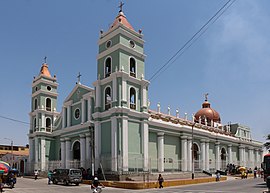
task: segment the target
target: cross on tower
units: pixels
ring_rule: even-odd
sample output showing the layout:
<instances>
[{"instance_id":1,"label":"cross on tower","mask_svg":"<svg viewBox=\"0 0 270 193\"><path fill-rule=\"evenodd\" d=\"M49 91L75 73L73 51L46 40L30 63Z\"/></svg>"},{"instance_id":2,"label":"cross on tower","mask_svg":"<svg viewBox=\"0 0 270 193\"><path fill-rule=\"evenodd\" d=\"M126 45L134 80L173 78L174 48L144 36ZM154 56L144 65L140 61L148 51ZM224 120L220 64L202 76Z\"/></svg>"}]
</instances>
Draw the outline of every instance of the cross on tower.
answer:
<instances>
[{"instance_id":1,"label":"cross on tower","mask_svg":"<svg viewBox=\"0 0 270 193\"><path fill-rule=\"evenodd\" d=\"M122 10L124 3L121 1L119 6L118 7L120 8L119 12L122 12Z\"/></svg>"},{"instance_id":2,"label":"cross on tower","mask_svg":"<svg viewBox=\"0 0 270 193\"><path fill-rule=\"evenodd\" d=\"M81 76L80 71L77 77L78 79L78 83L80 83L80 78L82 75Z\"/></svg>"},{"instance_id":3,"label":"cross on tower","mask_svg":"<svg viewBox=\"0 0 270 193\"><path fill-rule=\"evenodd\" d=\"M205 101L208 101L208 97L209 93L205 93L204 95L205 97Z\"/></svg>"}]
</instances>

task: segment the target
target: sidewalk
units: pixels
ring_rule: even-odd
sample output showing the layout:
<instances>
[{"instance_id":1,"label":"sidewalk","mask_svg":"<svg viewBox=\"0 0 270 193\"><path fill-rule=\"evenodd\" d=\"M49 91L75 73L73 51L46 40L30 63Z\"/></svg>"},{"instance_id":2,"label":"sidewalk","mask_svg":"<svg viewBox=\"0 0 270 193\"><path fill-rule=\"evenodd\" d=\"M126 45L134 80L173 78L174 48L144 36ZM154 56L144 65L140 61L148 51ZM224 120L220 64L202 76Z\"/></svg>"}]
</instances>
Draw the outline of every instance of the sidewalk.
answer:
<instances>
[{"instance_id":1,"label":"sidewalk","mask_svg":"<svg viewBox=\"0 0 270 193\"><path fill-rule=\"evenodd\" d=\"M117 188L132 189L144 189L157 188L158 186L158 182L156 181L151 181L147 182L141 181L102 181L102 184L104 184L104 186ZM213 177L203 177L205 178L189 179L179 179L165 180L163 184L164 187L174 186L178 186L192 184L206 183L211 182L215 182L217 178ZM222 176L220 179L220 181L224 181L228 179L227 178L226 176ZM84 180L83 183L88 184L89 184L92 182L88 180Z\"/></svg>"}]
</instances>

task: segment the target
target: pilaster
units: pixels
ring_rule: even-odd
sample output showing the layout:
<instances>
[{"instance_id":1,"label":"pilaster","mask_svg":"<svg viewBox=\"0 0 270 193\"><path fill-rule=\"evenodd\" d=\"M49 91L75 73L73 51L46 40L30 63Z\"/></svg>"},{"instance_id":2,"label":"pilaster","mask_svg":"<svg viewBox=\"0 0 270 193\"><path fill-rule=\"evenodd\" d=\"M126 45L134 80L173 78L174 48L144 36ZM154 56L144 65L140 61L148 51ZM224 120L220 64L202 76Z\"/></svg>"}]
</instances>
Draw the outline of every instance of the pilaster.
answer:
<instances>
[{"instance_id":1,"label":"pilaster","mask_svg":"<svg viewBox=\"0 0 270 193\"><path fill-rule=\"evenodd\" d=\"M200 146L201 144L201 155L202 169L205 170L206 170L206 157L205 150L206 152L205 145L206 147L205 142L205 141L206 140L202 139L201 142Z\"/></svg>"},{"instance_id":2,"label":"pilaster","mask_svg":"<svg viewBox=\"0 0 270 193\"><path fill-rule=\"evenodd\" d=\"M164 172L164 134L163 132L159 132L158 135L158 172Z\"/></svg>"},{"instance_id":3,"label":"pilaster","mask_svg":"<svg viewBox=\"0 0 270 193\"><path fill-rule=\"evenodd\" d=\"M122 152L123 154L123 171L128 171L128 117L123 117L122 122L122 140L123 144L122 146L123 152Z\"/></svg>"},{"instance_id":4,"label":"pilaster","mask_svg":"<svg viewBox=\"0 0 270 193\"><path fill-rule=\"evenodd\" d=\"M61 168L65 168L66 167L65 163L66 165L66 148L65 139L63 138L60 139L61 145Z\"/></svg>"},{"instance_id":5,"label":"pilaster","mask_svg":"<svg viewBox=\"0 0 270 193\"><path fill-rule=\"evenodd\" d=\"M143 151L144 166L143 167L144 171L148 171L149 167L148 169L148 158L149 152L148 152L149 136L149 128L148 123L147 121L143 121L141 126L142 132L143 150Z\"/></svg>"},{"instance_id":6,"label":"pilaster","mask_svg":"<svg viewBox=\"0 0 270 193\"><path fill-rule=\"evenodd\" d=\"M70 168L70 164L71 156L70 158L71 147L71 143L70 138L65 138L66 143L65 141L66 149L65 147L66 153L66 164L65 165L68 170Z\"/></svg>"},{"instance_id":7,"label":"pilaster","mask_svg":"<svg viewBox=\"0 0 270 193\"><path fill-rule=\"evenodd\" d=\"M85 136L86 135L82 134L80 136L80 153L81 159L80 161L81 167L85 168L85 164L86 160L85 158L86 152L86 143Z\"/></svg>"},{"instance_id":8,"label":"pilaster","mask_svg":"<svg viewBox=\"0 0 270 193\"><path fill-rule=\"evenodd\" d=\"M187 171L187 148L188 150L187 145L187 136L181 136L181 155L182 165L181 163L182 167L181 170L183 171Z\"/></svg>"},{"instance_id":9,"label":"pilaster","mask_svg":"<svg viewBox=\"0 0 270 193\"><path fill-rule=\"evenodd\" d=\"M216 163L216 170L220 170L220 142L216 142L215 145L215 149L216 149L215 153Z\"/></svg>"},{"instance_id":10,"label":"pilaster","mask_svg":"<svg viewBox=\"0 0 270 193\"><path fill-rule=\"evenodd\" d=\"M117 120L115 116L113 117L111 117L111 165L112 163L111 168L113 172L117 171Z\"/></svg>"}]
</instances>

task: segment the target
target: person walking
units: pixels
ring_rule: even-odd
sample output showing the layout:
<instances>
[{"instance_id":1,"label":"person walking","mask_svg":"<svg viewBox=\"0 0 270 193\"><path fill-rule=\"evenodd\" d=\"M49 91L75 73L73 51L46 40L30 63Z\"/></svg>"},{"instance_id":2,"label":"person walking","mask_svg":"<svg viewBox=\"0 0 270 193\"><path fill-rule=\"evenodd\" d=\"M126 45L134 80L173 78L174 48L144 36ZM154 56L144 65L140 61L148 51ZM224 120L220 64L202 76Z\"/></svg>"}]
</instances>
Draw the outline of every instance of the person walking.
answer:
<instances>
[{"instance_id":1,"label":"person walking","mask_svg":"<svg viewBox=\"0 0 270 193\"><path fill-rule=\"evenodd\" d=\"M37 180L38 174L38 170L35 170L34 172L35 180Z\"/></svg>"},{"instance_id":2,"label":"person walking","mask_svg":"<svg viewBox=\"0 0 270 193\"><path fill-rule=\"evenodd\" d=\"M161 174L160 173L158 178L159 188L163 188L163 184L164 180Z\"/></svg>"},{"instance_id":3,"label":"person walking","mask_svg":"<svg viewBox=\"0 0 270 193\"><path fill-rule=\"evenodd\" d=\"M52 172L50 171L48 171L48 185L50 185L52 176Z\"/></svg>"}]
</instances>

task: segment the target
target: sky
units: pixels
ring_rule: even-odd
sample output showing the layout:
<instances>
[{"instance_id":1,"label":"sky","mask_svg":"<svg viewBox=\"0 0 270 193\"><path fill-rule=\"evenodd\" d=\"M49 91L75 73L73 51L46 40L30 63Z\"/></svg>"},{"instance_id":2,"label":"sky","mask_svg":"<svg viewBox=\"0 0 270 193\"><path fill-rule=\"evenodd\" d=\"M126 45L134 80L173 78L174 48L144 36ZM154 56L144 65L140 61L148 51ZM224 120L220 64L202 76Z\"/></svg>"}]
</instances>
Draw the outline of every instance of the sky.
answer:
<instances>
[{"instance_id":1,"label":"sky","mask_svg":"<svg viewBox=\"0 0 270 193\"><path fill-rule=\"evenodd\" d=\"M169 105L171 109L171 114L175 114L175 110L179 109L181 118L186 112L189 117L200 109L203 102L205 93L210 93L208 98L212 108L219 112L222 124L237 123L251 127L252 138L264 142L265 137L269 132L270 119L268 115L270 107L270 53L270 0L236 0L190 47L150 83L149 89L150 109L155 110L159 101L162 112L166 113ZM78 73L82 74L81 83L93 88L92 84L97 78L97 61L99 30L107 31L117 15L119 10L119 1L113 0L21 0L0 0L0 81L3 88L0 92L0 144L10 144L11 140L17 145L26 145L28 141L29 124L30 120L29 116L31 101L31 88L33 77L38 75L45 56L47 60L51 74L57 76L59 96L57 110L60 111L64 100L74 88ZM142 29L145 42L145 78L148 79L178 51L228 0L146 0L125 0L123 10L128 20L135 30ZM2 118L3 116L24 122L17 122Z\"/></svg>"}]
</instances>

